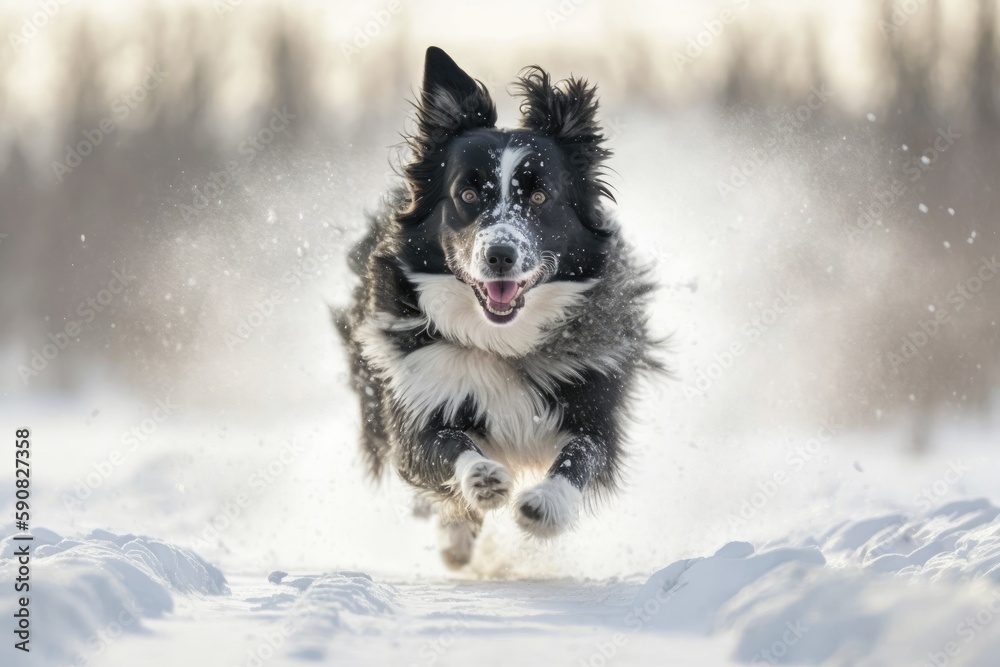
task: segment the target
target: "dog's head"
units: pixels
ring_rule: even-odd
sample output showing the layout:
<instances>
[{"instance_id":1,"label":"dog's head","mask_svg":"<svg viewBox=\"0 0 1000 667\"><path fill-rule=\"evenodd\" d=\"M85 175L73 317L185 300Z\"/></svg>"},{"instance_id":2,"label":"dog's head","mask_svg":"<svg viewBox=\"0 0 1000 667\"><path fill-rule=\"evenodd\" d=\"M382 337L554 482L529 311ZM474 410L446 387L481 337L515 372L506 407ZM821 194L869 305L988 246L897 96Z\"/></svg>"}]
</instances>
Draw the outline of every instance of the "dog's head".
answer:
<instances>
[{"instance_id":1,"label":"dog's head","mask_svg":"<svg viewBox=\"0 0 1000 667\"><path fill-rule=\"evenodd\" d=\"M468 292L466 302L479 309L478 321L496 327L508 326L533 307L544 307L548 300L531 296L543 286L566 282L564 291L578 294L599 274L606 254L603 247L613 231L600 200L611 195L601 178L603 162L608 155L596 118L597 106L595 88L575 78L553 85L545 72L536 67L527 68L514 86L521 97L522 128L496 129L496 108L485 87L470 77L443 51L432 46L427 52L423 85L417 108L417 130L408 140L414 156L403 170L410 193L404 210L397 216L403 228L405 261L419 286L435 282L428 276L444 276ZM451 297L458 293L454 285L447 285Z\"/></svg>"}]
</instances>

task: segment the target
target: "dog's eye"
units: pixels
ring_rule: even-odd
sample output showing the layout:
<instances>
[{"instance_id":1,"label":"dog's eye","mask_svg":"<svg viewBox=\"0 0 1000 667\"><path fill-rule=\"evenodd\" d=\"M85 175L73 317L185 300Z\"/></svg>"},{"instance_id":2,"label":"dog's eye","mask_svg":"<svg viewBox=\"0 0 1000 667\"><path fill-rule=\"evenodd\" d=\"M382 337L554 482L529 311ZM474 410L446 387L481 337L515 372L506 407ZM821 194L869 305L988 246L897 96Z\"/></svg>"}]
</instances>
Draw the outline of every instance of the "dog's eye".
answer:
<instances>
[{"instance_id":1,"label":"dog's eye","mask_svg":"<svg viewBox=\"0 0 1000 667\"><path fill-rule=\"evenodd\" d=\"M546 201L547 197L545 193L541 190L537 190L532 192L530 196L530 200L531 204L536 205L541 205Z\"/></svg>"},{"instance_id":2,"label":"dog's eye","mask_svg":"<svg viewBox=\"0 0 1000 667\"><path fill-rule=\"evenodd\" d=\"M476 191L471 188L467 188L461 192L460 196L463 202L468 203L475 203L478 199L478 195Z\"/></svg>"}]
</instances>

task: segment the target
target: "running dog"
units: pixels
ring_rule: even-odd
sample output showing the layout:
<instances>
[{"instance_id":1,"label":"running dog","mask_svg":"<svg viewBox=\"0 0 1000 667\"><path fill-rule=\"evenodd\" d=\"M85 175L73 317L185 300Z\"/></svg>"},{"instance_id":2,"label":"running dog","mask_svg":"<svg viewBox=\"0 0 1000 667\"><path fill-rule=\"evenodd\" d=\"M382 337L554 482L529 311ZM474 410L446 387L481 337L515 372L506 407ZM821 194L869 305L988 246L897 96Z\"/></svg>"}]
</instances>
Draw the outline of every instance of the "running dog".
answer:
<instances>
[{"instance_id":1,"label":"running dog","mask_svg":"<svg viewBox=\"0 0 1000 667\"><path fill-rule=\"evenodd\" d=\"M572 526L585 500L614 492L621 482L623 435L631 396L640 372L662 370L647 328L646 302L653 285L635 263L606 204L613 197L601 174L609 153L597 117L596 88L575 77L555 84L540 67L525 68L515 85L522 117L519 129L498 129L496 107L484 85L466 74L442 49L428 48L414 134L406 138L412 155L401 171L404 183L372 218L367 236L350 252L349 263L360 278L351 306L334 317L349 350L353 386L361 401L363 451L373 477L379 478L388 465L436 507L440 522L442 558L453 569L469 563L485 513L513 503L513 517L528 535L550 538ZM530 470L547 471L540 483L511 498L514 481Z\"/></svg>"}]
</instances>

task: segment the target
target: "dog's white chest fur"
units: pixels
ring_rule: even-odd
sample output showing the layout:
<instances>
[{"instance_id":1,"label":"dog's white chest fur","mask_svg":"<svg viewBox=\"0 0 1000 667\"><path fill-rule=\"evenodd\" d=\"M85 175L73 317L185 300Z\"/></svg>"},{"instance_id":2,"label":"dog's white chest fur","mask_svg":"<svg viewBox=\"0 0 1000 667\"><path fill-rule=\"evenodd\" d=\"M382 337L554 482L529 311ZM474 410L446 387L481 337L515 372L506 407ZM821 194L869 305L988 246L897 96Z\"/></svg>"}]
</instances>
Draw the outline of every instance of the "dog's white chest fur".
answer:
<instances>
[{"instance_id":1,"label":"dog's white chest fur","mask_svg":"<svg viewBox=\"0 0 1000 667\"><path fill-rule=\"evenodd\" d=\"M390 381L397 395L417 417L426 420L439 409L443 409L446 420L453 419L466 401L471 398L477 417L485 420L486 438L476 438L487 456L512 466L523 465L548 466L570 437L558 432L561 415L561 409L551 407L537 389L523 379L508 362L494 354L473 348L466 348L447 342L438 342L407 355L397 373Z\"/></svg>"},{"instance_id":2,"label":"dog's white chest fur","mask_svg":"<svg viewBox=\"0 0 1000 667\"><path fill-rule=\"evenodd\" d=\"M440 410L446 422L453 422L470 399L477 419L485 421L486 438L470 433L485 455L513 467L547 467L573 436L560 430L562 407L548 402L537 387L579 375L579 365L555 359L541 359L524 371L532 374L533 383L525 379L510 360L529 354L566 318L571 307L579 302L593 283L554 283L541 285L527 293L525 304L512 324L497 327L486 320L471 289L451 275L412 274L407 277L417 286L419 304L425 316L419 320L398 320L383 312L366 322L356 331L365 357L378 370L418 431ZM407 354L393 346L385 331L412 328L416 325L430 327L444 338Z\"/></svg>"}]
</instances>

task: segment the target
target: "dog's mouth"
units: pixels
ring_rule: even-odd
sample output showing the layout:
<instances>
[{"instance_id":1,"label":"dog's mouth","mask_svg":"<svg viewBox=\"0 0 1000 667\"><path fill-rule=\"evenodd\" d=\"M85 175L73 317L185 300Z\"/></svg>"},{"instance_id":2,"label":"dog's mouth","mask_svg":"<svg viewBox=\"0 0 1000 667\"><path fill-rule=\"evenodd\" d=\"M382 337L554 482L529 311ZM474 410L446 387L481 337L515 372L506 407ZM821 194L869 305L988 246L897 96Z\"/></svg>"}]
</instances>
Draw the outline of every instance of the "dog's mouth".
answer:
<instances>
[{"instance_id":1,"label":"dog's mouth","mask_svg":"<svg viewBox=\"0 0 1000 667\"><path fill-rule=\"evenodd\" d=\"M525 303L525 294L541 279L541 274L537 272L532 275L520 280L490 280L484 281L473 278L466 274L460 274L456 276L471 287L479 302L487 319L494 324L507 324L514 320Z\"/></svg>"},{"instance_id":2,"label":"dog's mouth","mask_svg":"<svg viewBox=\"0 0 1000 667\"><path fill-rule=\"evenodd\" d=\"M471 284L482 306L487 319L495 323L506 323L511 321L517 316L517 310L524 305L524 296L527 286L527 281L493 280L495 281L473 281Z\"/></svg>"}]
</instances>

